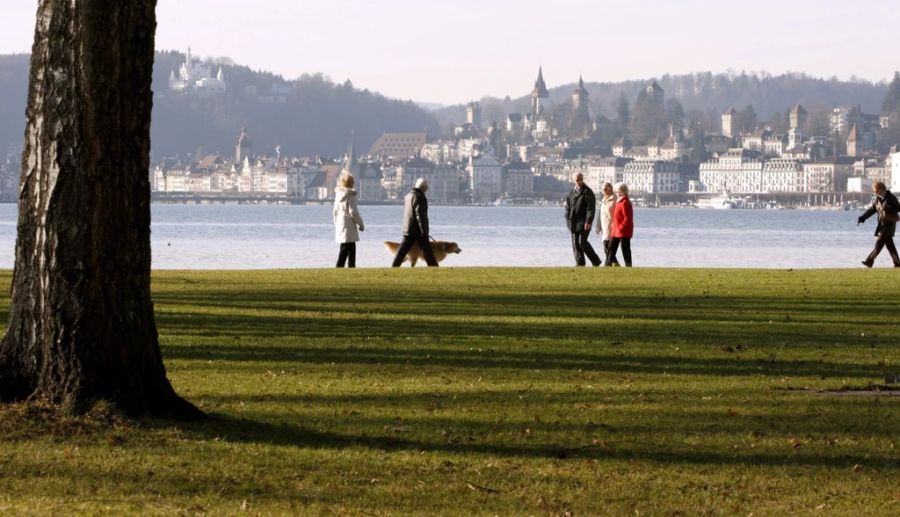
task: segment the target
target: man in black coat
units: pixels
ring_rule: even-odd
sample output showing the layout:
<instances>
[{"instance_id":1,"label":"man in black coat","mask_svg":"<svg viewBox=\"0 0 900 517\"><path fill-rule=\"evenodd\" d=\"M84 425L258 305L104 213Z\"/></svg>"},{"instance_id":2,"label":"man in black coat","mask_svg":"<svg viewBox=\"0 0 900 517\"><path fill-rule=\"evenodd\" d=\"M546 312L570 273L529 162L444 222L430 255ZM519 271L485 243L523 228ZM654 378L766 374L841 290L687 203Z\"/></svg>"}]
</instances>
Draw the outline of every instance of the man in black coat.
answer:
<instances>
[{"instance_id":1,"label":"man in black coat","mask_svg":"<svg viewBox=\"0 0 900 517\"><path fill-rule=\"evenodd\" d=\"M403 240L392 263L392 267L400 267L407 253L413 245L418 245L422 252L428 266L439 266L429 242L428 204L425 193L428 189L428 183L422 177L416 180L415 187L406 195L404 205Z\"/></svg>"},{"instance_id":2,"label":"man in black coat","mask_svg":"<svg viewBox=\"0 0 900 517\"><path fill-rule=\"evenodd\" d=\"M864 222L874 214L878 214L877 224L875 232L876 240L875 247L866 259L862 261L863 265L870 268L874 265L875 258L886 245L891 257L895 268L900 267L900 259L893 240L898 219L897 215L900 210L900 205L896 196L886 189L885 183L879 181L873 184L874 197L872 205L858 218L858 225Z\"/></svg>"},{"instance_id":3,"label":"man in black coat","mask_svg":"<svg viewBox=\"0 0 900 517\"><path fill-rule=\"evenodd\" d=\"M565 214L567 225L572 234L572 242L575 259L577 266L585 266L585 254L594 266L599 266L602 262L588 241L593 220L595 215L596 199L593 192L583 181L583 173L577 173L575 177L575 186L566 199Z\"/></svg>"}]
</instances>

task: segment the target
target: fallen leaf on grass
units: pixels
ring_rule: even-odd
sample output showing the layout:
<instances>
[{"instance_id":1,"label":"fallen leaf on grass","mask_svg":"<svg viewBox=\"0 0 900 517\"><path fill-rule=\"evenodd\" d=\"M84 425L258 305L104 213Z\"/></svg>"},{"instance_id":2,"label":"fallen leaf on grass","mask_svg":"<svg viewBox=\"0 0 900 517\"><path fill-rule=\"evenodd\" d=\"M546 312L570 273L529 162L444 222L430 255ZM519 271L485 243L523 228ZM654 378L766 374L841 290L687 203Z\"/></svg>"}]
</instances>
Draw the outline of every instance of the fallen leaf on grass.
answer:
<instances>
[{"instance_id":1,"label":"fallen leaf on grass","mask_svg":"<svg viewBox=\"0 0 900 517\"><path fill-rule=\"evenodd\" d=\"M501 493L501 491L499 490L470 483L466 483L467 488L474 491L481 491L487 493Z\"/></svg>"}]
</instances>

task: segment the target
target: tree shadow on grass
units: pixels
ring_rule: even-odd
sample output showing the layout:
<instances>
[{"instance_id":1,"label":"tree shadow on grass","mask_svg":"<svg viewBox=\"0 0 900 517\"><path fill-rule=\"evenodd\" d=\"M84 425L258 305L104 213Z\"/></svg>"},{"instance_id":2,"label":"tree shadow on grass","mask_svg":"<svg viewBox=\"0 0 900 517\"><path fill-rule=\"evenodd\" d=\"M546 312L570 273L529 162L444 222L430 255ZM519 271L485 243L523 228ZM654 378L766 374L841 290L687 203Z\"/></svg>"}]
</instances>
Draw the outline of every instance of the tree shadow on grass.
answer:
<instances>
[{"instance_id":1,"label":"tree shadow on grass","mask_svg":"<svg viewBox=\"0 0 900 517\"><path fill-rule=\"evenodd\" d=\"M867 454L865 458L846 455L824 456L793 452L782 454L731 454L708 451L673 451L656 448L651 444L618 448L614 445L602 445L589 444L577 447L563 447L551 444L515 445L472 443L438 443L393 436L323 432L296 425L240 419L225 415L216 415L213 420L202 425L191 425L185 430L207 439L222 439L232 442L307 448L332 449L362 448L384 452L398 452L402 451L491 456L508 458L560 460L604 459L638 461L665 464L778 466L793 466L845 468L861 463L873 468L898 471L896 457Z\"/></svg>"},{"instance_id":2,"label":"tree shadow on grass","mask_svg":"<svg viewBox=\"0 0 900 517\"><path fill-rule=\"evenodd\" d=\"M835 401L806 393L774 397L761 397L749 403L737 393L716 402L701 401L698 393L682 394L675 392L644 392L613 390L573 391L546 393L527 390L501 390L323 395L289 394L259 394L207 395L201 399L214 407L245 405L278 409L272 414L281 419L300 419L304 413L314 414L318 425L331 428L384 429L409 426L426 434L437 436L444 429L452 428L480 436L506 432L520 432L525 426L536 433L560 433L564 436L599 433L613 437L641 436L680 437L691 435L726 434L743 437L750 433L776 436L847 435L894 438L900 415L893 416L898 406L872 399ZM732 409L735 400L741 400L739 411ZM400 420L398 414L409 415Z\"/></svg>"},{"instance_id":3,"label":"tree shadow on grass","mask_svg":"<svg viewBox=\"0 0 900 517\"><path fill-rule=\"evenodd\" d=\"M298 363L304 364L361 366L374 365L432 368L559 370L624 374L674 374L708 376L741 377L757 375L800 377L851 378L877 380L884 375L877 365L862 363L838 363L821 360L780 360L776 357L746 358L737 353L717 352L726 357L708 358L639 354L620 346L598 346L597 351L590 353L526 350L472 350L465 347L425 348L419 347L412 349L370 346L350 347L264 346L224 344L217 345L201 345L165 347L164 355L167 360L226 361L269 365L283 363L281 368L289 368Z\"/></svg>"}]
</instances>

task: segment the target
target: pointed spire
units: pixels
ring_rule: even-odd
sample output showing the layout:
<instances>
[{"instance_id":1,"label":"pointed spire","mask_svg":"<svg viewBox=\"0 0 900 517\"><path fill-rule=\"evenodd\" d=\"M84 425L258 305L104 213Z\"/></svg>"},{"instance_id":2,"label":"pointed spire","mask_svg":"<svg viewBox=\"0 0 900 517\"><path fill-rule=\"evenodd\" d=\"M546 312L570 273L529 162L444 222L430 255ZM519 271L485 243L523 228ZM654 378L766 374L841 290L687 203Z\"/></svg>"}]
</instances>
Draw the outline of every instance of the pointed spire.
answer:
<instances>
[{"instance_id":1,"label":"pointed spire","mask_svg":"<svg viewBox=\"0 0 900 517\"><path fill-rule=\"evenodd\" d=\"M531 94L532 97L537 98L548 98L549 94L542 73L542 66L539 66L539 71L537 79L535 82L534 88Z\"/></svg>"},{"instance_id":2,"label":"pointed spire","mask_svg":"<svg viewBox=\"0 0 900 517\"><path fill-rule=\"evenodd\" d=\"M355 156L354 143L354 131L351 134L351 142L348 149L347 157L343 171L344 173L352 174L355 170L358 163Z\"/></svg>"}]
</instances>

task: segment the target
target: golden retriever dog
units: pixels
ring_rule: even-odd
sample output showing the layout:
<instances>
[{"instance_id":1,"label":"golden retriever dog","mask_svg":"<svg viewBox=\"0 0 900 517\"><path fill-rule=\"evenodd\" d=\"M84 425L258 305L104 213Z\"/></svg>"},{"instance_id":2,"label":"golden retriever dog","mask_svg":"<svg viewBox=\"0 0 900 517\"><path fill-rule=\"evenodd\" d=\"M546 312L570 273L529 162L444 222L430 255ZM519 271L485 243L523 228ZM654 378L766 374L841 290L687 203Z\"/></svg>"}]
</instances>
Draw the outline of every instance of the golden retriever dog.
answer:
<instances>
[{"instance_id":1,"label":"golden retriever dog","mask_svg":"<svg viewBox=\"0 0 900 517\"><path fill-rule=\"evenodd\" d=\"M431 241L430 244L432 251L438 263L444 260L450 253L459 254L461 250L456 242L440 241ZM411 266L415 267L416 263L420 260L424 261L424 254L418 245L414 244L407 253L404 261L410 262ZM396 255L400 247L400 242L384 241L385 248L393 255Z\"/></svg>"}]
</instances>

